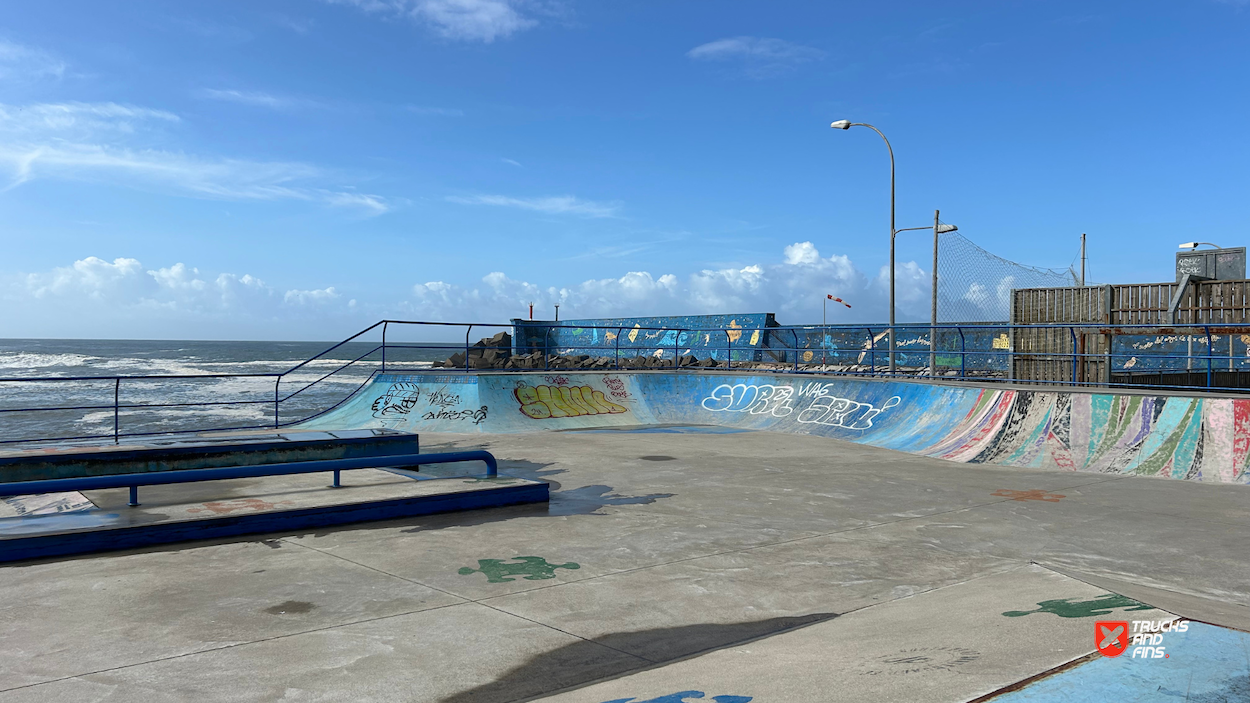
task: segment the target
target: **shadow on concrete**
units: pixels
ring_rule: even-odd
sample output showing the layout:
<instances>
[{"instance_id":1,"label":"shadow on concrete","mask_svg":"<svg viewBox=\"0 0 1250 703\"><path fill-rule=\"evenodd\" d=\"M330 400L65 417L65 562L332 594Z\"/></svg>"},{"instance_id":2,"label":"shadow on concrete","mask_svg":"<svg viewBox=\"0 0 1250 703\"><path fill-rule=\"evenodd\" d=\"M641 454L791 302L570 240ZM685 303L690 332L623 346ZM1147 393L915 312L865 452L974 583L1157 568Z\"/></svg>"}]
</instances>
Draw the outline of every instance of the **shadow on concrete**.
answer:
<instances>
[{"instance_id":1,"label":"shadow on concrete","mask_svg":"<svg viewBox=\"0 0 1250 703\"><path fill-rule=\"evenodd\" d=\"M796 617L783 617L733 624L702 624L609 634L590 640L582 640L541 654L505 673L497 680L443 699L441 703L501 703L520 700L618 677L647 668L790 631L833 619L838 615L831 613L818 613Z\"/></svg>"}]
</instances>

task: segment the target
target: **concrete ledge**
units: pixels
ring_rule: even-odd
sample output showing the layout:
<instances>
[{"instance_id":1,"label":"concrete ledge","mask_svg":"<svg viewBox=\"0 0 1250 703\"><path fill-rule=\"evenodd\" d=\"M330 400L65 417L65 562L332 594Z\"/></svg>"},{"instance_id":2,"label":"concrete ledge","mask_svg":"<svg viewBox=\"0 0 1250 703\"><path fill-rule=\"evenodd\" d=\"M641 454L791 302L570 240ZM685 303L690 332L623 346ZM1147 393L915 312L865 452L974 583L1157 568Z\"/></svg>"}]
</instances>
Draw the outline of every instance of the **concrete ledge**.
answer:
<instances>
[{"instance_id":1,"label":"concrete ledge","mask_svg":"<svg viewBox=\"0 0 1250 703\"><path fill-rule=\"evenodd\" d=\"M124 489L87 492L100 509L78 513L0 519L0 562L72 555L194 540L211 539L269 532L314 529L329 526L431 514L548 501L550 491L546 482L506 477L483 479L471 477L415 480L382 471L366 470L350 472L365 484L339 489L328 488L326 473L264 479L206 482L189 491L184 485L149 489L153 501L136 508L125 507ZM168 495L182 488L182 502L162 501L159 492ZM202 501L207 490L220 500Z\"/></svg>"}]
</instances>

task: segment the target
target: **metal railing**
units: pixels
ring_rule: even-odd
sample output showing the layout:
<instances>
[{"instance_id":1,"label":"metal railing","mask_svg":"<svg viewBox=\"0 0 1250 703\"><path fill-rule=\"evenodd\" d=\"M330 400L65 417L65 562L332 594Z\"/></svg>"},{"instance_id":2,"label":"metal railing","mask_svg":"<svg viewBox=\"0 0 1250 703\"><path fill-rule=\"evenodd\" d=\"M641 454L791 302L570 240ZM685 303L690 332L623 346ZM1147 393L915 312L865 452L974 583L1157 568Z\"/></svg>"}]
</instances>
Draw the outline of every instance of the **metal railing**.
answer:
<instances>
[{"instance_id":1,"label":"metal railing","mask_svg":"<svg viewBox=\"0 0 1250 703\"><path fill-rule=\"evenodd\" d=\"M91 382L111 386L112 401L36 407L0 407L0 421L23 414L112 411L112 432L0 439L0 445L37 441L107 440L192 432L279 429L304 422L339 407L378 372L464 373L632 370L646 368L889 377L888 325L862 325L690 328L567 325L534 321L517 324L383 320L284 371L268 373L73 376L69 377L0 378L0 401L6 388L19 383L53 390L58 384ZM1079 324L1012 325L1008 324L938 325L896 324L895 376L960 381L1034 383L1071 387L1244 391L1250 386L1250 326L1187 325L1183 326ZM167 384L173 393L180 382L213 379L273 379L273 397L264 399L216 399L191 402L123 402L123 392L130 384ZM180 408L271 405L273 422L168 430L123 427L123 412L161 412ZM335 402L284 418L281 410L330 379L347 372L365 376ZM283 382L372 333L380 333L382 341L365 343L366 352L333 359L332 369L284 393ZM463 342L394 342L396 331L414 329L429 336L463 328ZM452 353L456 363L438 368L404 366L414 351ZM473 342L474 330L508 330L508 343ZM1157 384L1140 382L1148 375L1159 376ZM1046 331L1050 341L1029 340ZM1029 371L1046 366L1045 375Z\"/></svg>"}]
</instances>

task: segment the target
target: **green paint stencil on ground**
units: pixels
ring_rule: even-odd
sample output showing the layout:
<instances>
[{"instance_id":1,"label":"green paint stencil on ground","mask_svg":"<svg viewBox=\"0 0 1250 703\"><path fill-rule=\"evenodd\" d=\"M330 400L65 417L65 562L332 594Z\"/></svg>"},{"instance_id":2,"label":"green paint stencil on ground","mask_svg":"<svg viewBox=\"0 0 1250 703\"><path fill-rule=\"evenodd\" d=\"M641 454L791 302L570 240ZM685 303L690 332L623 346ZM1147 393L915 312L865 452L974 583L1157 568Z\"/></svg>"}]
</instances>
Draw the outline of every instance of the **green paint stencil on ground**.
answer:
<instances>
[{"instance_id":1,"label":"green paint stencil on ground","mask_svg":"<svg viewBox=\"0 0 1250 703\"><path fill-rule=\"evenodd\" d=\"M551 579L555 577L555 570L560 568L574 570L579 569L581 565L571 562L563 564L549 564L545 558L531 556L521 556L515 558L519 563L506 563L500 559L478 559L478 570L467 567L460 568L458 574L467 575L474 573L482 573L486 575L489 583L501 583L514 581L513 576L522 576L527 580L540 580Z\"/></svg>"},{"instance_id":2,"label":"green paint stencil on ground","mask_svg":"<svg viewBox=\"0 0 1250 703\"><path fill-rule=\"evenodd\" d=\"M1027 611L1006 611L1001 614L1008 617L1019 617L1035 613L1050 613L1063 618L1082 618L1108 615L1115 610L1122 608L1131 611L1151 610L1152 606L1147 605L1117 594L1106 594L1087 601L1078 601L1071 598L1041 601L1037 603L1038 609Z\"/></svg>"}]
</instances>

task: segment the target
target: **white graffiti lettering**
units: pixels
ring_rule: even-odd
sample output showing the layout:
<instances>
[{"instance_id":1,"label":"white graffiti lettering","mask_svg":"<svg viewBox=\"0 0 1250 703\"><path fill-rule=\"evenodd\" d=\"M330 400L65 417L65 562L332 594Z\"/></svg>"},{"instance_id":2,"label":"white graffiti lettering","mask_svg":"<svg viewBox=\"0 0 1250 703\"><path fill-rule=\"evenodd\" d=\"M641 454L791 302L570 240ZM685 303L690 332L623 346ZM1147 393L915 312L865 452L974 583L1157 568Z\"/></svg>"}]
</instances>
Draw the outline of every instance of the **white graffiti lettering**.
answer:
<instances>
[{"instance_id":1,"label":"white graffiti lettering","mask_svg":"<svg viewBox=\"0 0 1250 703\"><path fill-rule=\"evenodd\" d=\"M767 384L722 384L712 391L711 395L702 401L702 407L713 412L746 412L757 415L770 414L776 417L786 417L793 412L790 402L794 392L792 387Z\"/></svg>"},{"instance_id":2,"label":"white graffiti lettering","mask_svg":"<svg viewBox=\"0 0 1250 703\"><path fill-rule=\"evenodd\" d=\"M866 430L872 427L874 418L883 412L901 404L901 397L893 396L879 406L834 395L836 383L807 383L797 388L767 384L740 384L720 384L701 404L704 409L714 412L739 412L757 415L769 414L780 419L789 416L795 411L792 402L796 399L811 398L811 404L799 412L795 421L804 424L812 424L856 430Z\"/></svg>"}]
</instances>

